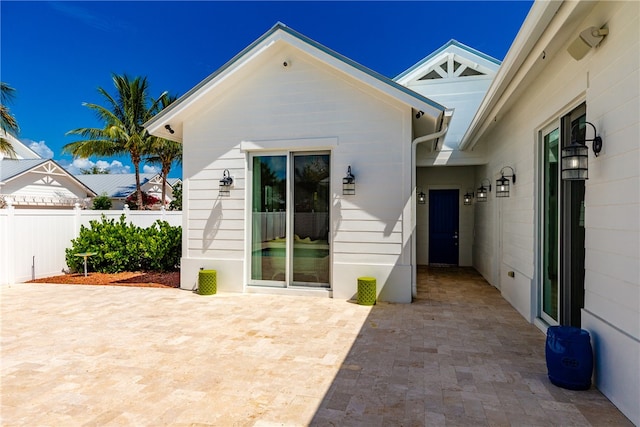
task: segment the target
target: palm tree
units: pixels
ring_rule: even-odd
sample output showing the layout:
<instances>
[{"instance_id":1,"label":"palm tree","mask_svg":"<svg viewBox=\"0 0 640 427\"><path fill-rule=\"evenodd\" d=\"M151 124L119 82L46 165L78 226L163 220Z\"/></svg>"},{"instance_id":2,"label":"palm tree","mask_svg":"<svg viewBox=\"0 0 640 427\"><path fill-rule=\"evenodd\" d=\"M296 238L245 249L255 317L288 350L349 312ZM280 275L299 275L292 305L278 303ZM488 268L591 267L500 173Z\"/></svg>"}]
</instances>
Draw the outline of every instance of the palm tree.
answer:
<instances>
[{"instance_id":1,"label":"palm tree","mask_svg":"<svg viewBox=\"0 0 640 427\"><path fill-rule=\"evenodd\" d=\"M149 145L151 137L142 125L158 111L159 100L166 94L161 95L158 100L154 100L148 96L148 83L146 77L136 77L131 79L126 75L116 75L112 76L117 95L113 97L103 88L99 87L98 92L106 99L107 107L90 103L82 104L95 111L98 119L105 123L103 128L80 128L69 131L66 135L79 135L86 139L66 144L62 151L71 154L75 157L106 156L129 154L135 171L136 188L138 205L142 206L142 194L140 186L140 179L139 164Z\"/></svg>"},{"instance_id":2,"label":"palm tree","mask_svg":"<svg viewBox=\"0 0 640 427\"><path fill-rule=\"evenodd\" d=\"M165 202L167 180L172 164L175 162L182 165L182 144L177 142L153 136L149 149L148 157L145 158L147 162L161 165L161 174L163 183L162 190L162 201L163 207ZM177 99L177 96L166 94L160 98L160 109L164 109Z\"/></svg>"},{"instance_id":3,"label":"palm tree","mask_svg":"<svg viewBox=\"0 0 640 427\"><path fill-rule=\"evenodd\" d=\"M2 136L0 136L0 154L5 154L10 156L14 156L15 152L10 141L3 136L8 134L17 135L19 128L17 121L10 111L6 104L15 98L15 89L4 82L0 82L0 128L2 131Z\"/></svg>"}]
</instances>

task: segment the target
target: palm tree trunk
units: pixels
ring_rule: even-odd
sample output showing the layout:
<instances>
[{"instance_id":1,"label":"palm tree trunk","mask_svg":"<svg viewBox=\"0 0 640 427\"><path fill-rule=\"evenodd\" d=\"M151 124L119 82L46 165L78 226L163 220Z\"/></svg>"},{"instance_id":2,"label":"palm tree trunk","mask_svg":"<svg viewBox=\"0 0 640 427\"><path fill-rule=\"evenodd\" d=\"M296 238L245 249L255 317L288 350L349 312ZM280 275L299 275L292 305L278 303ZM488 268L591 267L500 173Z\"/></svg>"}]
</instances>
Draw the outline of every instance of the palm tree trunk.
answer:
<instances>
[{"instance_id":1,"label":"palm tree trunk","mask_svg":"<svg viewBox=\"0 0 640 427\"><path fill-rule=\"evenodd\" d=\"M164 208L165 204L166 196L167 177L170 169L170 164L168 168L163 165L162 170L162 178L163 182L162 191L162 205Z\"/></svg>"},{"instance_id":2,"label":"palm tree trunk","mask_svg":"<svg viewBox=\"0 0 640 427\"><path fill-rule=\"evenodd\" d=\"M144 209L142 194L140 181L140 177L139 166L140 161L141 160L132 158L132 162L134 166L135 173L136 187L137 199L138 209L140 210Z\"/></svg>"}]
</instances>

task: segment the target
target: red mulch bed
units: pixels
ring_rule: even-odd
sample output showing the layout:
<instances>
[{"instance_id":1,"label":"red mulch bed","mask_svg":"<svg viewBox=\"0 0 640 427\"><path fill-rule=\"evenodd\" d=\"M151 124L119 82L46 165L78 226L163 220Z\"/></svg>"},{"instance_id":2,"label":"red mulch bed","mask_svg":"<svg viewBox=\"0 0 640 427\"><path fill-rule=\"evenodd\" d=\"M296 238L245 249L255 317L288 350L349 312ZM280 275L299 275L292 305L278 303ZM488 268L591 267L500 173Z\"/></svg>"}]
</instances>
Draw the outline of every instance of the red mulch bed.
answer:
<instances>
[{"instance_id":1,"label":"red mulch bed","mask_svg":"<svg viewBox=\"0 0 640 427\"><path fill-rule=\"evenodd\" d=\"M65 284L90 285L115 286L151 287L160 288L179 288L180 284L180 272L169 272L165 273L151 272L126 272L109 274L92 272L86 278L83 273L77 274L67 274L38 279L28 282L32 283Z\"/></svg>"}]
</instances>

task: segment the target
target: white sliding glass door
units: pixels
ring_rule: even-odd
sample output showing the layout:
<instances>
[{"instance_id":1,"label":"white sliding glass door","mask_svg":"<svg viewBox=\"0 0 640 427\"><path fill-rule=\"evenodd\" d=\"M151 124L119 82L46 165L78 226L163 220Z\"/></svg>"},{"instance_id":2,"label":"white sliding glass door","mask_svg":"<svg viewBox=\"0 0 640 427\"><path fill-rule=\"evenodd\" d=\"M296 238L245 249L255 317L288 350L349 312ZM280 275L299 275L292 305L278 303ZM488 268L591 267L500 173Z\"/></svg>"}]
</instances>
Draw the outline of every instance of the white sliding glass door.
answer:
<instances>
[{"instance_id":1,"label":"white sliding glass door","mask_svg":"<svg viewBox=\"0 0 640 427\"><path fill-rule=\"evenodd\" d=\"M329 287L329 238L330 178L329 161L330 157L328 153L290 153L282 155L255 155L252 159L252 216L251 269L250 276L252 285L285 287L294 286L317 287Z\"/></svg>"}]
</instances>

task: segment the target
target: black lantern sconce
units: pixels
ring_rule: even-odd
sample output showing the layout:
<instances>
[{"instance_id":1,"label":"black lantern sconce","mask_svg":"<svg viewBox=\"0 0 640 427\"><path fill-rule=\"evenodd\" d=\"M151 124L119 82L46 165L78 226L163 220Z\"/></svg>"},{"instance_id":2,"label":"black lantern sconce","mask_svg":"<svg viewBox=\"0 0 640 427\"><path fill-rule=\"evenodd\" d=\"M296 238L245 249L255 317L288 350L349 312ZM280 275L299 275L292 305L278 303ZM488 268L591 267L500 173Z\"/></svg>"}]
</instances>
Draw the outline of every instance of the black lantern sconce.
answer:
<instances>
[{"instance_id":1,"label":"black lantern sconce","mask_svg":"<svg viewBox=\"0 0 640 427\"><path fill-rule=\"evenodd\" d=\"M352 173L351 170L351 166L349 165L348 167L347 174L343 179L343 195L355 195L355 177Z\"/></svg>"},{"instance_id":2,"label":"black lantern sconce","mask_svg":"<svg viewBox=\"0 0 640 427\"><path fill-rule=\"evenodd\" d=\"M488 197L488 192L491 192L491 184L489 179L487 178L486 178L481 181L481 185L477 190L476 194L476 198L477 202L486 202ZM488 183L488 187L484 187L484 183L486 180Z\"/></svg>"},{"instance_id":3,"label":"black lantern sconce","mask_svg":"<svg viewBox=\"0 0 640 427\"><path fill-rule=\"evenodd\" d=\"M419 188L419 190L417 194L417 200L418 204L426 204L426 195L423 190Z\"/></svg>"},{"instance_id":4,"label":"black lantern sconce","mask_svg":"<svg viewBox=\"0 0 640 427\"><path fill-rule=\"evenodd\" d=\"M589 122L584 122L593 128L594 135L594 139L586 139L586 125L583 129L584 133L581 139L576 135L576 130L579 130L580 123L573 126L571 132L571 141L570 145L563 147L561 157L561 175L563 180L584 180L588 179L588 149L585 143L591 141L594 154L597 157L602 148L602 141L601 137L597 136L597 132L595 126ZM582 132L577 132L579 134Z\"/></svg>"},{"instance_id":5,"label":"black lantern sconce","mask_svg":"<svg viewBox=\"0 0 640 427\"><path fill-rule=\"evenodd\" d=\"M221 196L229 196L230 194L230 189L233 183L233 178L231 177L228 169L225 169L223 173L223 177L219 182L219 192Z\"/></svg>"},{"instance_id":6,"label":"black lantern sconce","mask_svg":"<svg viewBox=\"0 0 640 427\"><path fill-rule=\"evenodd\" d=\"M509 197L510 187L509 181L508 177L512 178L512 181L515 185L516 179L515 171L510 166L506 166L501 169L500 173L502 177L496 180L496 197ZM504 171L507 167L510 169L512 174L505 177Z\"/></svg>"},{"instance_id":7,"label":"black lantern sconce","mask_svg":"<svg viewBox=\"0 0 640 427\"><path fill-rule=\"evenodd\" d=\"M468 192L464 195L463 202L464 205L468 206L472 204L472 200L474 197L474 193L472 192L466 191Z\"/></svg>"}]
</instances>

